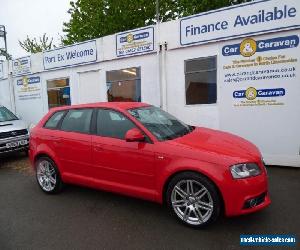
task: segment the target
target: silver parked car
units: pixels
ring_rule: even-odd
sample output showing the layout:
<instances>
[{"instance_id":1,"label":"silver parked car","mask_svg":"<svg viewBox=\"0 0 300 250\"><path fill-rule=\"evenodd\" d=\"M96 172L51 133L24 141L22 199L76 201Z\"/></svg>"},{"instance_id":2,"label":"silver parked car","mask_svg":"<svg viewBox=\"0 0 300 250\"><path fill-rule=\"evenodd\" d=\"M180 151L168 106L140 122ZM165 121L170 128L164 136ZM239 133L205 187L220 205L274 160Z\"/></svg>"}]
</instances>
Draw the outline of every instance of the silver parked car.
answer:
<instances>
[{"instance_id":1,"label":"silver parked car","mask_svg":"<svg viewBox=\"0 0 300 250\"><path fill-rule=\"evenodd\" d=\"M28 152L29 142L29 132L27 126L25 122L21 120L9 110L5 107L0 105L0 155L7 153L21 151Z\"/></svg>"}]
</instances>

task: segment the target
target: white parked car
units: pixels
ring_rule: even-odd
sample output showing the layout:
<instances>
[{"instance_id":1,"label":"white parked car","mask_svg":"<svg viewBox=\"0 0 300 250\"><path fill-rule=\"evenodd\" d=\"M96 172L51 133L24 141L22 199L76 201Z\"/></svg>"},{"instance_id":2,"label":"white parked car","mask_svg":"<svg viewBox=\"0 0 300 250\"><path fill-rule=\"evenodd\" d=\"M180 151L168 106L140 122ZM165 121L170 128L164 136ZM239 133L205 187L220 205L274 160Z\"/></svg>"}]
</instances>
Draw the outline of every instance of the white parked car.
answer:
<instances>
[{"instance_id":1,"label":"white parked car","mask_svg":"<svg viewBox=\"0 0 300 250\"><path fill-rule=\"evenodd\" d=\"M29 145L29 132L26 123L18 118L18 117L5 107L0 105L0 155L7 153L21 151L27 152Z\"/></svg>"}]
</instances>

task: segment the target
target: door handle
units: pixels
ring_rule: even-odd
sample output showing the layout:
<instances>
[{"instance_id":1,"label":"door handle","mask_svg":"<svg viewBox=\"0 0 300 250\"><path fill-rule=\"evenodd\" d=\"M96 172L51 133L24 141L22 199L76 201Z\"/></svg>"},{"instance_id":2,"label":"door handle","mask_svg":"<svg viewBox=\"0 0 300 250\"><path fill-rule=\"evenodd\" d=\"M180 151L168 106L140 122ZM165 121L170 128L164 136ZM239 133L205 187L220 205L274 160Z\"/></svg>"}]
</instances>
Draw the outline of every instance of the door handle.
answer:
<instances>
[{"instance_id":1,"label":"door handle","mask_svg":"<svg viewBox=\"0 0 300 250\"><path fill-rule=\"evenodd\" d=\"M94 146L94 150L98 152L104 151L102 150L104 149L100 146Z\"/></svg>"},{"instance_id":2,"label":"door handle","mask_svg":"<svg viewBox=\"0 0 300 250\"><path fill-rule=\"evenodd\" d=\"M59 146L57 145L61 144L61 139L51 139L53 140L53 144L56 146Z\"/></svg>"}]
</instances>

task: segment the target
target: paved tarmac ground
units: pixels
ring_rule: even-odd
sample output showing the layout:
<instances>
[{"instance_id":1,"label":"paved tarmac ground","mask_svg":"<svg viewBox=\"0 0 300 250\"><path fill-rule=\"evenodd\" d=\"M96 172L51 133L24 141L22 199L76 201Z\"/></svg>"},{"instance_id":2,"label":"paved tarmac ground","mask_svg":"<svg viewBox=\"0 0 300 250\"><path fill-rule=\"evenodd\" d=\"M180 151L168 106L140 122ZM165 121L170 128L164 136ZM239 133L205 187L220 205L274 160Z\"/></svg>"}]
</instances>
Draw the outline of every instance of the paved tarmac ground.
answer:
<instances>
[{"instance_id":1,"label":"paved tarmac ground","mask_svg":"<svg viewBox=\"0 0 300 250\"><path fill-rule=\"evenodd\" d=\"M234 218L221 218L214 224L203 230L197 230L186 227L177 222L169 213L167 209L158 204L108 193L75 186L68 186L60 195L46 195L40 190L30 169L28 159L24 156L18 155L0 160L0 249L100 249L247 249L239 246L239 234L295 234L298 238L297 248L299 247L300 231L300 169L279 167L268 167L272 203L270 207L258 213ZM276 249L274 246L269 249Z\"/></svg>"}]
</instances>

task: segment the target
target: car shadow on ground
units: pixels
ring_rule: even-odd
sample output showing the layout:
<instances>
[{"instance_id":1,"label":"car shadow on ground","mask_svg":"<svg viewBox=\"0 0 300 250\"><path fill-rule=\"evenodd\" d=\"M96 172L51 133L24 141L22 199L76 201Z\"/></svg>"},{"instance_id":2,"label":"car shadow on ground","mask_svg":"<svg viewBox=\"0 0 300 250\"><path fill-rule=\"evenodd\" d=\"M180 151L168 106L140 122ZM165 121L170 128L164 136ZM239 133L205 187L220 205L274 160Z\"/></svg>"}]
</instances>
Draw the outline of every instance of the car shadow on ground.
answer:
<instances>
[{"instance_id":1,"label":"car shadow on ground","mask_svg":"<svg viewBox=\"0 0 300 250\"><path fill-rule=\"evenodd\" d=\"M168 216L170 213L166 205L164 203L163 205L149 201L114 193L107 192L105 191L92 189L84 187L72 185L67 185L65 187L60 195L72 196L73 198L78 197L82 198L83 196L86 199L95 201L95 207L90 210L97 209L97 203L98 201L100 206L104 203L117 209L121 209L123 210L129 208L138 211L138 210L145 215L153 215L157 216L162 217ZM222 226L228 227L229 225L234 227L247 224L248 227L252 225L257 224L257 221L263 221L267 213L263 211L241 216L227 218L224 214L221 214L217 222L223 231ZM184 225L174 219L175 224ZM204 229L208 229L212 226L209 226ZM190 228L186 226L185 228Z\"/></svg>"}]
</instances>

